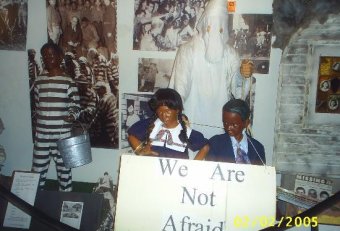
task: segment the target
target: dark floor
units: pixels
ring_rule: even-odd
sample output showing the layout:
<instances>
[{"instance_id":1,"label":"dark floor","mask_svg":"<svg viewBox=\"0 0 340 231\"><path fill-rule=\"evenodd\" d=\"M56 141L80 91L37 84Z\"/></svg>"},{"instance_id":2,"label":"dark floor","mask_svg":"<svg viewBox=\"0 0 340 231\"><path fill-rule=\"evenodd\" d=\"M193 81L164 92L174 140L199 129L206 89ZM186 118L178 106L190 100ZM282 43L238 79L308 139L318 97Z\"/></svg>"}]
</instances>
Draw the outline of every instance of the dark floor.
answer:
<instances>
[{"instance_id":1,"label":"dark floor","mask_svg":"<svg viewBox=\"0 0 340 231\"><path fill-rule=\"evenodd\" d=\"M3 221L7 206L7 202L1 194L0 195L0 230L3 231L19 231L23 230L27 231L27 229L23 229L13 228L3 227ZM94 187L95 187L96 183L75 182L73 182L73 192L86 193L92 193ZM55 180L48 180L46 181L45 190L48 191L58 191L58 182ZM6 188L10 190L11 178L6 176L0 175L0 184ZM44 230L34 230L34 231L46 231ZM28 230L32 231L34 229L30 229Z\"/></svg>"}]
</instances>

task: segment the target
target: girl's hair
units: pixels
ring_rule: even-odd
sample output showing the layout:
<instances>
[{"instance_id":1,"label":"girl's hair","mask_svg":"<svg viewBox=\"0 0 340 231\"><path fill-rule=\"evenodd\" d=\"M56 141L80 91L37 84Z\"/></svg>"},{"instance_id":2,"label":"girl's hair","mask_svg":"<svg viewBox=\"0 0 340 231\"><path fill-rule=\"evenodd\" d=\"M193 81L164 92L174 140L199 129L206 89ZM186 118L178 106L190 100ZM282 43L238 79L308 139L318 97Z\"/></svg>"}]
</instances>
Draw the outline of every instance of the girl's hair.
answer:
<instances>
[{"instance_id":1,"label":"girl's hair","mask_svg":"<svg viewBox=\"0 0 340 231\"><path fill-rule=\"evenodd\" d=\"M170 108L171 109L176 110L183 111L183 103L181 97L178 92L173 89L167 88L162 88L158 90L157 90L148 103L152 111L155 112L159 106L166 106Z\"/></svg>"},{"instance_id":2,"label":"girl's hair","mask_svg":"<svg viewBox=\"0 0 340 231\"><path fill-rule=\"evenodd\" d=\"M156 114L156 111L158 107L162 106L166 106L174 110L178 110L178 114L177 118L183 129L181 131L179 135L179 139L184 143L188 143L187 130L186 124L185 123L182 118L183 104L181 97L178 92L173 89L167 88L161 88L156 91L152 97L148 102L149 106L154 113L153 114L153 118L148 129L147 134L148 139L151 132L154 126L154 121L158 118Z\"/></svg>"}]
</instances>

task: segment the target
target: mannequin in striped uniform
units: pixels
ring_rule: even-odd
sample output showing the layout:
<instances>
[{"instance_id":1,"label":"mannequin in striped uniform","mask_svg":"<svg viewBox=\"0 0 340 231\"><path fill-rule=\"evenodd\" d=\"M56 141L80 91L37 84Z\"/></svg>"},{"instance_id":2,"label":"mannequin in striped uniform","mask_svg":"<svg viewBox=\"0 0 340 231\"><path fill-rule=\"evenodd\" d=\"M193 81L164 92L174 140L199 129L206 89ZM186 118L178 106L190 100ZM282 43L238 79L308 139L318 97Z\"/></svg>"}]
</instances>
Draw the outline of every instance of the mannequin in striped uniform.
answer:
<instances>
[{"instance_id":1,"label":"mannequin in striped uniform","mask_svg":"<svg viewBox=\"0 0 340 231\"><path fill-rule=\"evenodd\" d=\"M34 146L32 171L41 173L40 188L44 187L51 158L55 161L60 191L72 191L72 182L71 169L66 168L57 147L56 142L60 139L70 137L71 135L72 122L78 117L79 111L79 97L78 90L74 81L69 77L65 75L64 71L61 67L62 59L62 51L55 43L47 43L42 46L41 51L41 55L47 72L46 75L38 76L35 83L34 90L36 113L36 129Z\"/></svg>"}]
</instances>

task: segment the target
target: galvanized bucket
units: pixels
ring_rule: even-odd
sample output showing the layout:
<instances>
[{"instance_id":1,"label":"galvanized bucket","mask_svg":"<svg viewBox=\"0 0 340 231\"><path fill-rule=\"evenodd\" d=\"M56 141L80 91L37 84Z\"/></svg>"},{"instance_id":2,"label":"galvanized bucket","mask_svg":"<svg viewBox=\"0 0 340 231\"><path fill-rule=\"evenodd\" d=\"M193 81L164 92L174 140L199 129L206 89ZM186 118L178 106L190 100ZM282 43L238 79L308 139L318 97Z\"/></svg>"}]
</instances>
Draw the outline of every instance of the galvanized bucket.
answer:
<instances>
[{"instance_id":1,"label":"galvanized bucket","mask_svg":"<svg viewBox=\"0 0 340 231\"><path fill-rule=\"evenodd\" d=\"M73 168L81 166L89 163L92 162L92 157L90 139L89 134L84 130L83 134L75 136L69 138L61 139L57 141L57 146L62 158L66 168Z\"/></svg>"}]
</instances>

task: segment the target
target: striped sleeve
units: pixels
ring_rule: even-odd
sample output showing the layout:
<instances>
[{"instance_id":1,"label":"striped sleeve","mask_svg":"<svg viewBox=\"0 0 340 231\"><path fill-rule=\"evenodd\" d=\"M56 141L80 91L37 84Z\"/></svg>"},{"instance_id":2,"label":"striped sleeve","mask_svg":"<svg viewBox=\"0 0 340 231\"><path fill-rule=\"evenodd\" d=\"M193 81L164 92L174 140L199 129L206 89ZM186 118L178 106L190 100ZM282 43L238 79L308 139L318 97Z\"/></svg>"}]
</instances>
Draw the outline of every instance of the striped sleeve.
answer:
<instances>
[{"instance_id":1,"label":"striped sleeve","mask_svg":"<svg viewBox=\"0 0 340 231\"><path fill-rule=\"evenodd\" d=\"M48 76L39 76L36 81L34 90L35 100L37 119L37 130L44 132L58 131L59 132L65 132L69 131L72 125L72 124L63 120L67 117L71 114L76 117L78 115L80 107L79 104L79 97L78 90L74 81L70 77L62 76L46 77Z\"/></svg>"}]
</instances>

